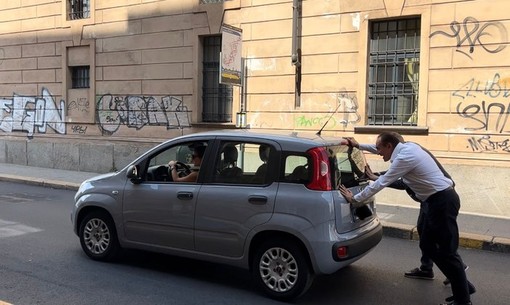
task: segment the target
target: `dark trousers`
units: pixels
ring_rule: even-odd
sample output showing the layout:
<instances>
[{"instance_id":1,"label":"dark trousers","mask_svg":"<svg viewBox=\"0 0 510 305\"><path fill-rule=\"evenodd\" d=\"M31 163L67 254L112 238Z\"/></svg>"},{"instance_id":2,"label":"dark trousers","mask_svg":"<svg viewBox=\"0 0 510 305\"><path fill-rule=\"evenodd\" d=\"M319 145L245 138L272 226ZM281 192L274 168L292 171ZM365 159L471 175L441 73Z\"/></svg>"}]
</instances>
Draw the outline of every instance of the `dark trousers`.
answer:
<instances>
[{"instance_id":1,"label":"dark trousers","mask_svg":"<svg viewBox=\"0 0 510 305\"><path fill-rule=\"evenodd\" d=\"M424 254L432 259L437 266L451 282L451 288L455 301L461 304L470 302L470 297L467 278L462 260L458 253L459 236L457 222L456 220L460 206L460 200L458 195L454 189L448 189L431 195L425 202L423 209L423 225L420 237L420 247Z\"/></svg>"},{"instance_id":2,"label":"dark trousers","mask_svg":"<svg viewBox=\"0 0 510 305\"><path fill-rule=\"evenodd\" d=\"M426 208L425 207L426 204L422 202L420 205L420 209L418 218L417 223L417 228L418 234L421 238L424 226L425 213L424 212ZM420 261L421 262L420 269L426 271L432 271L433 267L433 260L422 251L422 255Z\"/></svg>"}]
</instances>

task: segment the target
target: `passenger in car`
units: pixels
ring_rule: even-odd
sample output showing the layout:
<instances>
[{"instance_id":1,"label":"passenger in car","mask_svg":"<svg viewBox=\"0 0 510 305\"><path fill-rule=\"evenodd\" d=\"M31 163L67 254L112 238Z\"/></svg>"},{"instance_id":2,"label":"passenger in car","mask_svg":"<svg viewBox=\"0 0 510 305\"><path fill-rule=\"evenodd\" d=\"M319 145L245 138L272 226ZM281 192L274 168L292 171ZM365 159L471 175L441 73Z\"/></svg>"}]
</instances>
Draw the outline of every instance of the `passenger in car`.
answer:
<instances>
[{"instance_id":1,"label":"passenger in car","mask_svg":"<svg viewBox=\"0 0 510 305\"><path fill-rule=\"evenodd\" d=\"M172 176L172 181L177 182L196 182L197 180L200 167L206 147L207 146L198 146L193 148L192 161L194 166L191 169L191 173L183 177L179 177L176 167L176 161L173 160L168 163L169 167L169 171Z\"/></svg>"}]
</instances>

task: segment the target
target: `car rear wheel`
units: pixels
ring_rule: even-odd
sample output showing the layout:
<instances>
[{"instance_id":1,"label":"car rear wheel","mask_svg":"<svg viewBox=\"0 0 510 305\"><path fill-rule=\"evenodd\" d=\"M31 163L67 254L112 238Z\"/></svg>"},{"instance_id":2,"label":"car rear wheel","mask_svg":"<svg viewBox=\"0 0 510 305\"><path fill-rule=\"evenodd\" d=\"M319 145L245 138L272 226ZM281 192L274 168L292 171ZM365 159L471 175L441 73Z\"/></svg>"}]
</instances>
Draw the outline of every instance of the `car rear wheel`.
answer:
<instances>
[{"instance_id":1,"label":"car rear wheel","mask_svg":"<svg viewBox=\"0 0 510 305\"><path fill-rule=\"evenodd\" d=\"M266 294L275 299L283 301L291 300L298 297L306 292L310 286L313 280L313 275L304 252L294 243L284 240L267 241L256 250L252 267L252 271L254 279L257 284Z\"/></svg>"},{"instance_id":2,"label":"car rear wheel","mask_svg":"<svg viewBox=\"0 0 510 305\"><path fill-rule=\"evenodd\" d=\"M103 211L95 211L86 215L80 223L79 236L82 249L89 257L95 260L106 261L113 260L117 255L120 249L114 223L109 215Z\"/></svg>"}]
</instances>

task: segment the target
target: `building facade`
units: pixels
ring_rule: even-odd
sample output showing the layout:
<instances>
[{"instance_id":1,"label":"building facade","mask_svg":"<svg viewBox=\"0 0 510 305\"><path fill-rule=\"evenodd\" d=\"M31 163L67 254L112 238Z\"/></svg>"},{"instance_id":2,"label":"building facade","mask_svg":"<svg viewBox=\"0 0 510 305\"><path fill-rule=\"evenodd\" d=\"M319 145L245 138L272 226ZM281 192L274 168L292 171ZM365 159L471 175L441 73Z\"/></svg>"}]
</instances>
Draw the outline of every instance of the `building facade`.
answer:
<instances>
[{"instance_id":1,"label":"building facade","mask_svg":"<svg viewBox=\"0 0 510 305\"><path fill-rule=\"evenodd\" d=\"M361 142L374 142L380 130L394 130L432 150L446 166L456 180L465 201L483 200L488 202L487 210L496 215L510 216L509 196L510 138L510 61L508 0L222 0L3 0L0 9L0 150L0 162L55 168L102 172L119 169L148 148L168 138L209 129L242 128L318 132L332 136L354 136ZM219 69L229 58L229 52L242 55L242 86L219 84ZM222 25L228 25L240 30L240 39L222 51ZM389 192L381 200L411 202L402 194ZM377 169L386 167L375 157L367 156Z\"/></svg>"}]
</instances>

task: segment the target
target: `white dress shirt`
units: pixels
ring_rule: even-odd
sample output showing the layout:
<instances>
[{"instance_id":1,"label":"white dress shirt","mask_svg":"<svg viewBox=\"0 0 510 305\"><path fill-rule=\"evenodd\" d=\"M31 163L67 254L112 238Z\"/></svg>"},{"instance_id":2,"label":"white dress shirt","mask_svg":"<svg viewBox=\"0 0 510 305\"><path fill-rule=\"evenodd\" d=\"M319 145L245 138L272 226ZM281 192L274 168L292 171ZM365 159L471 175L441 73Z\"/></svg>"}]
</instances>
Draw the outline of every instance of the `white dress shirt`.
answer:
<instances>
[{"instance_id":1,"label":"white dress shirt","mask_svg":"<svg viewBox=\"0 0 510 305\"><path fill-rule=\"evenodd\" d=\"M453 186L453 181L445 176L438 166L433 158L417 144L410 142L400 143L395 147L390 160L391 164L387 172L352 198L359 203L366 200L401 177L404 183L416 193L416 197L422 201L424 201L433 194ZM377 152L375 145L365 145L360 145L360 149L372 152Z\"/></svg>"}]
</instances>

